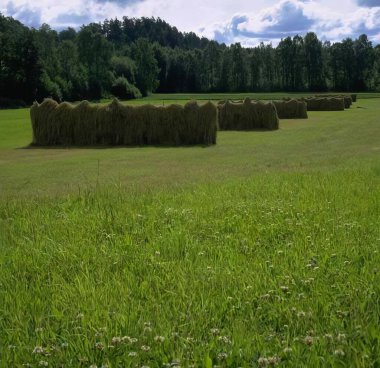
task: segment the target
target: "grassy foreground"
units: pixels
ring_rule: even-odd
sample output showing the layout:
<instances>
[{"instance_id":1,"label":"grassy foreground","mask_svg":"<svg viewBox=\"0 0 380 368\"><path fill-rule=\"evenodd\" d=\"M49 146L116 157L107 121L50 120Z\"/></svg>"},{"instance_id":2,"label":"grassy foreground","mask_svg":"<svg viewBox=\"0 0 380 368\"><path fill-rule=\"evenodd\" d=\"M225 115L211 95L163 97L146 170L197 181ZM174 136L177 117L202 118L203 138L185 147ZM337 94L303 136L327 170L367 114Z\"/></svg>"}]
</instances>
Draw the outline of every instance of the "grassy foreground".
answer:
<instances>
[{"instance_id":1,"label":"grassy foreground","mask_svg":"<svg viewBox=\"0 0 380 368\"><path fill-rule=\"evenodd\" d=\"M311 113L307 121L281 121L279 132L220 133L217 147L205 148L23 149L31 140L27 112L22 110L0 112L0 154L0 367L11 367L140 367L144 366L243 367L271 366L304 367L377 367L380 363L380 230L378 222L380 216L379 99L360 101L350 110L338 113Z\"/></svg>"}]
</instances>

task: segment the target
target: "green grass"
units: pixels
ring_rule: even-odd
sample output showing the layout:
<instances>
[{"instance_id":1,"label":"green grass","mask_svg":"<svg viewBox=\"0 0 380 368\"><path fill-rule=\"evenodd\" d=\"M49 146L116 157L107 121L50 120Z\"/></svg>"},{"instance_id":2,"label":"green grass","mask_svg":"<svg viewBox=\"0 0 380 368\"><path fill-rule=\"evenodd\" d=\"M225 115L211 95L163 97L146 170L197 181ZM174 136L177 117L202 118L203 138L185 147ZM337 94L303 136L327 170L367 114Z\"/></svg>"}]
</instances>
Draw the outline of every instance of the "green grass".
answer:
<instances>
[{"instance_id":1,"label":"green grass","mask_svg":"<svg viewBox=\"0 0 380 368\"><path fill-rule=\"evenodd\" d=\"M177 362L184 367L255 367L272 357L280 359L279 367L374 367L380 364L380 226L379 99L360 99L350 110L329 113L313 112L308 120L282 120L277 132L221 132L216 147L158 148L23 149L32 140L27 110L0 111L0 363L1 367L43 366L45 361L52 367L88 367L92 365L114 367L158 367ZM121 341L116 337L130 336Z\"/></svg>"}]
</instances>

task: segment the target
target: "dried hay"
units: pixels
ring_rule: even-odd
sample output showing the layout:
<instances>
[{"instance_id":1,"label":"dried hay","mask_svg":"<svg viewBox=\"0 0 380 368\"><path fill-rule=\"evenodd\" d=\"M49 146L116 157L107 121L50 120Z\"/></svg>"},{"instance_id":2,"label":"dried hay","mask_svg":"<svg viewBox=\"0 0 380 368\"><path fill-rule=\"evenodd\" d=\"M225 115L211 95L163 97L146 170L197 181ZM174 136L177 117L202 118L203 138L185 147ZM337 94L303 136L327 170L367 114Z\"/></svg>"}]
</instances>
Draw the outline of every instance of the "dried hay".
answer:
<instances>
[{"instance_id":1,"label":"dried hay","mask_svg":"<svg viewBox=\"0 0 380 368\"><path fill-rule=\"evenodd\" d=\"M356 100L356 95L338 94L330 94L332 95L326 94L320 94L322 95L317 95L314 97L323 98L342 98L344 99L344 103L345 109L351 108L350 107L354 101L353 95L354 97L355 95L355 102Z\"/></svg>"},{"instance_id":2,"label":"dried hay","mask_svg":"<svg viewBox=\"0 0 380 368\"><path fill-rule=\"evenodd\" d=\"M308 119L306 102L293 99L289 100L281 101L273 101L274 106L275 105L279 119Z\"/></svg>"},{"instance_id":3,"label":"dried hay","mask_svg":"<svg viewBox=\"0 0 380 368\"><path fill-rule=\"evenodd\" d=\"M345 103L343 98L327 97L321 98L311 97L313 98L309 98L301 99L301 100L306 102L307 106L307 111L343 111L345 108Z\"/></svg>"},{"instance_id":4,"label":"dried hay","mask_svg":"<svg viewBox=\"0 0 380 368\"><path fill-rule=\"evenodd\" d=\"M219 113L219 126L221 130L276 130L279 126L279 122L275 106L272 102L265 103L260 101L258 102L253 102L248 98L246 98L243 103L235 103L228 101L224 104L218 105Z\"/></svg>"},{"instance_id":5,"label":"dried hay","mask_svg":"<svg viewBox=\"0 0 380 368\"><path fill-rule=\"evenodd\" d=\"M77 146L94 145L187 145L202 144L207 145L216 144L217 118L217 110L215 105L209 102L200 107L195 101L183 106L179 105L159 106L148 105L134 106L124 106L116 99L106 106L91 105L86 100L75 106L65 102L58 105L54 100L47 99L42 104L34 103L30 111L33 133L33 144L46 146L51 145Z\"/></svg>"}]
</instances>

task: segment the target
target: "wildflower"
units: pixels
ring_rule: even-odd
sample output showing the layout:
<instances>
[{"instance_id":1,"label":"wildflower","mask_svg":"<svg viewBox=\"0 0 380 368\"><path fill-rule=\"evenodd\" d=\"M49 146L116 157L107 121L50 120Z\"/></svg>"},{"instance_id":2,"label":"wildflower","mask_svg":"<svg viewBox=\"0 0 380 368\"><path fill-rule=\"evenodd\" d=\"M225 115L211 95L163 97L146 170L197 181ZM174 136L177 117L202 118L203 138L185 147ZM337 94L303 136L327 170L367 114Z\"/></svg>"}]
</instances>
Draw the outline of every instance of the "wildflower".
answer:
<instances>
[{"instance_id":1,"label":"wildflower","mask_svg":"<svg viewBox=\"0 0 380 368\"><path fill-rule=\"evenodd\" d=\"M112 338L111 343L114 345L118 345L122 343L122 338L118 336L116 336Z\"/></svg>"},{"instance_id":2,"label":"wildflower","mask_svg":"<svg viewBox=\"0 0 380 368\"><path fill-rule=\"evenodd\" d=\"M346 335L342 333L339 333L337 336L337 340L340 341L342 341L346 339Z\"/></svg>"},{"instance_id":3,"label":"wildflower","mask_svg":"<svg viewBox=\"0 0 380 368\"><path fill-rule=\"evenodd\" d=\"M226 360L228 356L226 353L222 352L223 353L219 353L217 357L219 360Z\"/></svg>"},{"instance_id":4,"label":"wildflower","mask_svg":"<svg viewBox=\"0 0 380 368\"><path fill-rule=\"evenodd\" d=\"M92 364L89 368L97 368L97 365L96 364Z\"/></svg>"},{"instance_id":5,"label":"wildflower","mask_svg":"<svg viewBox=\"0 0 380 368\"><path fill-rule=\"evenodd\" d=\"M16 349L16 345L8 345L8 349L11 350L15 350Z\"/></svg>"},{"instance_id":6,"label":"wildflower","mask_svg":"<svg viewBox=\"0 0 380 368\"><path fill-rule=\"evenodd\" d=\"M220 336L219 335L218 340L226 344L231 344L231 341L229 337L227 336Z\"/></svg>"},{"instance_id":7,"label":"wildflower","mask_svg":"<svg viewBox=\"0 0 380 368\"><path fill-rule=\"evenodd\" d=\"M146 345L142 345L141 348L142 351L147 352L150 350L150 347Z\"/></svg>"},{"instance_id":8,"label":"wildflower","mask_svg":"<svg viewBox=\"0 0 380 368\"><path fill-rule=\"evenodd\" d=\"M314 340L315 339L311 336L306 336L303 340L303 341L307 346L311 346L313 344Z\"/></svg>"},{"instance_id":9,"label":"wildflower","mask_svg":"<svg viewBox=\"0 0 380 368\"><path fill-rule=\"evenodd\" d=\"M95 348L98 350L104 350L104 346L102 342L96 342L95 344Z\"/></svg>"},{"instance_id":10,"label":"wildflower","mask_svg":"<svg viewBox=\"0 0 380 368\"><path fill-rule=\"evenodd\" d=\"M137 342L138 341L137 338L132 338L128 336L123 336L121 339L123 343L125 343L132 344Z\"/></svg>"},{"instance_id":11,"label":"wildflower","mask_svg":"<svg viewBox=\"0 0 380 368\"><path fill-rule=\"evenodd\" d=\"M192 343L195 341L194 338L193 338L189 336L186 338L187 342Z\"/></svg>"},{"instance_id":12,"label":"wildflower","mask_svg":"<svg viewBox=\"0 0 380 368\"><path fill-rule=\"evenodd\" d=\"M131 357L136 357L137 356L137 352L132 351L128 353L128 356Z\"/></svg>"},{"instance_id":13,"label":"wildflower","mask_svg":"<svg viewBox=\"0 0 380 368\"><path fill-rule=\"evenodd\" d=\"M211 334L216 335L214 336L219 335L220 331L218 328L213 328L209 331L211 331Z\"/></svg>"},{"instance_id":14,"label":"wildflower","mask_svg":"<svg viewBox=\"0 0 380 368\"><path fill-rule=\"evenodd\" d=\"M331 341L332 339L333 341L333 335L331 334L325 334L324 336L326 339Z\"/></svg>"},{"instance_id":15,"label":"wildflower","mask_svg":"<svg viewBox=\"0 0 380 368\"><path fill-rule=\"evenodd\" d=\"M39 327L40 328L36 328L35 331L37 333L43 332L43 328Z\"/></svg>"},{"instance_id":16,"label":"wildflower","mask_svg":"<svg viewBox=\"0 0 380 368\"><path fill-rule=\"evenodd\" d=\"M165 337L163 336L155 336L154 339L154 341L161 343L165 341Z\"/></svg>"},{"instance_id":17,"label":"wildflower","mask_svg":"<svg viewBox=\"0 0 380 368\"><path fill-rule=\"evenodd\" d=\"M304 311L300 311L297 313L297 317L302 318L306 316L306 313Z\"/></svg>"},{"instance_id":18,"label":"wildflower","mask_svg":"<svg viewBox=\"0 0 380 368\"><path fill-rule=\"evenodd\" d=\"M155 254L155 256L159 257L161 255L160 251L156 251Z\"/></svg>"},{"instance_id":19,"label":"wildflower","mask_svg":"<svg viewBox=\"0 0 380 368\"><path fill-rule=\"evenodd\" d=\"M145 328L144 326L144 333L148 333L152 332L152 328L150 326L146 326Z\"/></svg>"},{"instance_id":20,"label":"wildflower","mask_svg":"<svg viewBox=\"0 0 380 368\"><path fill-rule=\"evenodd\" d=\"M272 356L274 357L268 357L268 361L269 365L276 365L280 363L280 358L276 356Z\"/></svg>"},{"instance_id":21,"label":"wildflower","mask_svg":"<svg viewBox=\"0 0 380 368\"><path fill-rule=\"evenodd\" d=\"M341 356L342 358L345 354L343 350L342 349L338 349L334 351L334 355L337 356Z\"/></svg>"},{"instance_id":22,"label":"wildflower","mask_svg":"<svg viewBox=\"0 0 380 368\"><path fill-rule=\"evenodd\" d=\"M62 348L67 348L69 344L67 342L63 342L61 345Z\"/></svg>"},{"instance_id":23,"label":"wildflower","mask_svg":"<svg viewBox=\"0 0 380 368\"><path fill-rule=\"evenodd\" d=\"M32 354L44 354L45 352L44 348L40 346L36 346L33 350Z\"/></svg>"},{"instance_id":24,"label":"wildflower","mask_svg":"<svg viewBox=\"0 0 380 368\"><path fill-rule=\"evenodd\" d=\"M261 357L260 357L257 362L258 362L259 367L267 367L269 364L269 362L267 358Z\"/></svg>"},{"instance_id":25,"label":"wildflower","mask_svg":"<svg viewBox=\"0 0 380 368\"><path fill-rule=\"evenodd\" d=\"M289 291L289 287L285 286L281 286L280 289L284 292L288 292Z\"/></svg>"},{"instance_id":26,"label":"wildflower","mask_svg":"<svg viewBox=\"0 0 380 368\"><path fill-rule=\"evenodd\" d=\"M288 354L292 352L292 348L288 347L284 348L283 352L286 354Z\"/></svg>"},{"instance_id":27,"label":"wildflower","mask_svg":"<svg viewBox=\"0 0 380 368\"><path fill-rule=\"evenodd\" d=\"M47 367L49 365L47 361L45 361L41 360L40 362L39 360L39 366L43 367Z\"/></svg>"},{"instance_id":28,"label":"wildflower","mask_svg":"<svg viewBox=\"0 0 380 368\"><path fill-rule=\"evenodd\" d=\"M83 319L84 318L84 314L82 313L77 313L79 314L75 317L78 319Z\"/></svg>"},{"instance_id":29,"label":"wildflower","mask_svg":"<svg viewBox=\"0 0 380 368\"><path fill-rule=\"evenodd\" d=\"M206 252L200 251L198 254L198 256L203 256L205 253Z\"/></svg>"}]
</instances>

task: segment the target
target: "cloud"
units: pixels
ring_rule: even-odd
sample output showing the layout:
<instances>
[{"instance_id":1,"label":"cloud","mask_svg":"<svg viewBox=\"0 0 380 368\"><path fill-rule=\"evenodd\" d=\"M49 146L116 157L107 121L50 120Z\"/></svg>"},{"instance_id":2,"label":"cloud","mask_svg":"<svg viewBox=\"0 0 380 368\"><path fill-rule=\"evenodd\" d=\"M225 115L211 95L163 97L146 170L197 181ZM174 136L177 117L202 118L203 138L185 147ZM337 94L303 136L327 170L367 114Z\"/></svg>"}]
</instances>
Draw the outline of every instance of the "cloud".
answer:
<instances>
[{"instance_id":1,"label":"cloud","mask_svg":"<svg viewBox=\"0 0 380 368\"><path fill-rule=\"evenodd\" d=\"M117 4L121 6L127 6L132 4L135 3L143 1L144 0L95 0L96 3L113 3Z\"/></svg>"},{"instance_id":2,"label":"cloud","mask_svg":"<svg viewBox=\"0 0 380 368\"><path fill-rule=\"evenodd\" d=\"M344 8L339 1L325 0L281 0L277 2L273 0L257 0L250 2L246 0L195 0L120 0L67 0L63 1L55 0L0 0L0 12L8 16L12 16L29 26L38 27L43 23L47 23L57 30L69 27L79 28L83 24L102 21L106 19L125 16L132 17L159 17L182 31L193 31L201 35L227 44L238 42L246 46L256 45L262 41L277 44L281 39L288 36L303 35L311 31L316 33L320 39L325 40L337 41L349 37L354 38L365 32L376 44L380 39L380 0L351 0L346 2ZM235 9L239 9L239 13L234 13ZM5 3L1 1L10 1Z\"/></svg>"},{"instance_id":3,"label":"cloud","mask_svg":"<svg viewBox=\"0 0 380 368\"><path fill-rule=\"evenodd\" d=\"M344 15L323 6L317 1L287 0L283 0L271 7L266 8L255 14L240 14L234 15L228 22L211 25L205 28L204 33L220 42L230 43L239 41L243 44L252 44L252 40L256 40L256 44L261 41L267 42L271 41L275 44L287 36L304 35L308 32L315 32L321 40L325 40L338 41L348 37L354 38L365 32L373 41L377 42L380 37L380 8L358 8L354 11Z\"/></svg>"},{"instance_id":4,"label":"cloud","mask_svg":"<svg viewBox=\"0 0 380 368\"><path fill-rule=\"evenodd\" d=\"M41 10L39 9L32 9L28 7L20 6L15 5L13 2L8 2L6 6L6 14L18 20L24 24L30 27L37 27L41 25Z\"/></svg>"},{"instance_id":5,"label":"cloud","mask_svg":"<svg viewBox=\"0 0 380 368\"><path fill-rule=\"evenodd\" d=\"M380 0L357 0L357 4L360 6L367 7L380 7Z\"/></svg>"}]
</instances>

